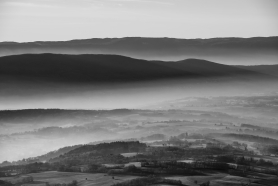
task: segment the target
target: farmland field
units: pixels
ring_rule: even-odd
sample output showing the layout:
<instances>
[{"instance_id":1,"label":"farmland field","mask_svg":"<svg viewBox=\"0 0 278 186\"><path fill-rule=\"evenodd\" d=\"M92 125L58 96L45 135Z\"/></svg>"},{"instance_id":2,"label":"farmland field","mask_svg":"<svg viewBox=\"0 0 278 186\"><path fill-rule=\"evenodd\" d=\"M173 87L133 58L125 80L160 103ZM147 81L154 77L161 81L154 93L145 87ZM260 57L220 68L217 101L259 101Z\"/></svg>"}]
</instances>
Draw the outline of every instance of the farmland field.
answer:
<instances>
[{"instance_id":1,"label":"farmland field","mask_svg":"<svg viewBox=\"0 0 278 186\"><path fill-rule=\"evenodd\" d=\"M112 184L121 182L137 178L136 176L120 175L122 176L114 176L114 179L111 178L113 177L106 174L99 173L95 174L86 173L66 172L62 172L51 171L47 172L37 173L27 174L33 177L35 184L24 184L24 186L41 186L45 184L42 184L47 182L51 184L58 183L69 183L75 180L78 182L78 186L111 186ZM15 178L8 178L7 182Z\"/></svg>"},{"instance_id":2,"label":"farmland field","mask_svg":"<svg viewBox=\"0 0 278 186\"><path fill-rule=\"evenodd\" d=\"M235 176L231 176L226 174L213 174L215 175L205 176L176 176L168 177L168 179L180 180L183 184L193 186L199 186L199 185L208 181L210 181L210 186L225 186L227 185L234 186L238 185L241 186L241 183L248 183L249 179ZM261 184L251 184L254 185L258 186ZM197 184L194 182L197 181Z\"/></svg>"}]
</instances>

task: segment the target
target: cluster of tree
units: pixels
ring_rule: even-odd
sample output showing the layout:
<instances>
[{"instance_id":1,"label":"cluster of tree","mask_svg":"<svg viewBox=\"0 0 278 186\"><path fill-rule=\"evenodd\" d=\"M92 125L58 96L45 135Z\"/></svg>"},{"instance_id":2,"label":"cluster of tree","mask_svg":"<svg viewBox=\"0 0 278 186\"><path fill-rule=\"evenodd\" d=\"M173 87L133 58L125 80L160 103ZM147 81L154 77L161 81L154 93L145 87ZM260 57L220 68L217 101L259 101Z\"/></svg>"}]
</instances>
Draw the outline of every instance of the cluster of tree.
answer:
<instances>
[{"instance_id":1,"label":"cluster of tree","mask_svg":"<svg viewBox=\"0 0 278 186\"><path fill-rule=\"evenodd\" d=\"M210 181L207 181L207 182L200 184L200 186L210 186Z\"/></svg>"},{"instance_id":2,"label":"cluster of tree","mask_svg":"<svg viewBox=\"0 0 278 186\"><path fill-rule=\"evenodd\" d=\"M233 168L235 171L234 175L238 174L239 176L244 174L245 176L246 172L244 171L250 171L263 173L268 174L278 175L278 173L277 164L274 163L270 161L267 161L263 159L262 158L257 160L251 157L252 158L247 158L243 156L236 156L228 155L226 156L219 156L213 159L217 161L229 163L233 163L234 164Z\"/></svg>"},{"instance_id":3,"label":"cluster of tree","mask_svg":"<svg viewBox=\"0 0 278 186\"><path fill-rule=\"evenodd\" d=\"M135 167L137 166L131 165L126 167L125 167L122 169L112 169L108 171L108 174L138 174L143 175L143 174L140 168Z\"/></svg>"},{"instance_id":4,"label":"cluster of tree","mask_svg":"<svg viewBox=\"0 0 278 186\"><path fill-rule=\"evenodd\" d=\"M266 155L273 154L278 156L278 145L272 145L260 144L256 144L257 148L263 153L261 154L268 154Z\"/></svg>"},{"instance_id":5,"label":"cluster of tree","mask_svg":"<svg viewBox=\"0 0 278 186\"><path fill-rule=\"evenodd\" d=\"M59 160L52 163L50 163L57 166L59 171L76 172L76 169L73 167L75 166L82 165L99 164L97 165L106 164L124 164L129 162L129 158L127 158L121 155L112 155L114 154L108 155L104 155L102 156L89 153L90 154L85 154L81 155L64 157Z\"/></svg>"},{"instance_id":6,"label":"cluster of tree","mask_svg":"<svg viewBox=\"0 0 278 186\"><path fill-rule=\"evenodd\" d=\"M31 176L16 176L18 177L13 177L15 178L11 181L6 181L0 180L0 184L1 186L3 185L7 186L16 185L20 185L28 183L32 183L33 181L33 177Z\"/></svg>"},{"instance_id":7,"label":"cluster of tree","mask_svg":"<svg viewBox=\"0 0 278 186\"><path fill-rule=\"evenodd\" d=\"M24 165L20 165L10 166L0 167L0 171L3 175L3 173L8 174L11 172L14 172L22 174L34 173L38 172L51 170L55 170L55 166L52 165L48 163L36 162L34 163L32 163Z\"/></svg>"},{"instance_id":8,"label":"cluster of tree","mask_svg":"<svg viewBox=\"0 0 278 186\"><path fill-rule=\"evenodd\" d=\"M94 173L104 173L108 172L108 169L105 167L101 165L97 164L91 164L88 166L88 170L85 172Z\"/></svg>"},{"instance_id":9,"label":"cluster of tree","mask_svg":"<svg viewBox=\"0 0 278 186\"><path fill-rule=\"evenodd\" d=\"M164 162L154 161L150 161L152 162L144 161L146 162L142 162L142 166L147 168L148 169L141 168L135 167L137 166L131 165L126 167L120 166L114 166L110 168L104 166L99 164L90 164L86 170L83 172L94 173L99 173L118 174L122 174L143 175L151 175L149 174L158 175L164 174L173 175L203 175L202 173L194 169L199 168L208 168L223 169L224 166L220 163L210 163L200 162L193 164L188 164L180 162L172 161ZM70 167L60 166L58 170L60 171L67 172L74 172L81 171L80 169L78 170L74 168L76 167Z\"/></svg>"},{"instance_id":10,"label":"cluster of tree","mask_svg":"<svg viewBox=\"0 0 278 186\"><path fill-rule=\"evenodd\" d=\"M203 175L202 173L196 170L193 164L189 164L181 162L173 161L148 161L143 163L142 162L142 166L150 169L145 170L148 172L146 173L159 174L178 175Z\"/></svg>"},{"instance_id":11,"label":"cluster of tree","mask_svg":"<svg viewBox=\"0 0 278 186\"><path fill-rule=\"evenodd\" d=\"M278 134L278 130L277 129L264 127L254 125L248 124L241 124L241 127L244 128L248 128L254 130L263 132L270 133Z\"/></svg>"},{"instance_id":12,"label":"cluster of tree","mask_svg":"<svg viewBox=\"0 0 278 186\"><path fill-rule=\"evenodd\" d=\"M247 128L258 129L262 127L250 124L245 124L243 123L242 122L241 127Z\"/></svg>"},{"instance_id":13,"label":"cluster of tree","mask_svg":"<svg viewBox=\"0 0 278 186\"><path fill-rule=\"evenodd\" d=\"M146 148L146 144L138 142L139 141L130 141L126 142L120 141L116 141L118 142L104 143L103 143L95 145L85 145L81 147L75 149L65 154L66 156L69 155L79 154L86 153L92 153L100 155L119 154L123 153L134 152L144 152Z\"/></svg>"},{"instance_id":14,"label":"cluster of tree","mask_svg":"<svg viewBox=\"0 0 278 186\"><path fill-rule=\"evenodd\" d=\"M229 174L234 176L247 177L248 176L248 172L243 170L234 170L232 169L228 171Z\"/></svg>"},{"instance_id":15,"label":"cluster of tree","mask_svg":"<svg viewBox=\"0 0 278 186\"><path fill-rule=\"evenodd\" d=\"M207 169L222 170L227 170L229 169L229 165L226 163L221 162L207 161L196 161L192 163L191 166L192 168L203 169Z\"/></svg>"},{"instance_id":16,"label":"cluster of tree","mask_svg":"<svg viewBox=\"0 0 278 186\"><path fill-rule=\"evenodd\" d=\"M258 167L250 167L250 171L262 173L267 174L277 175L278 177L278 168L276 167L272 168Z\"/></svg>"},{"instance_id":17,"label":"cluster of tree","mask_svg":"<svg viewBox=\"0 0 278 186\"><path fill-rule=\"evenodd\" d=\"M78 171L72 164L63 164L59 162L51 163L39 163L35 162L37 163L33 163L25 165L9 166L0 168L0 177L4 177L12 175L9 173L11 172L15 172L19 174L23 174L34 173L45 171L52 171L71 172L81 172L80 168ZM107 173L108 171L108 169L103 166L99 164L89 164L87 170L82 172L95 173Z\"/></svg>"},{"instance_id":18,"label":"cluster of tree","mask_svg":"<svg viewBox=\"0 0 278 186\"><path fill-rule=\"evenodd\" d=\"M33 177L31 176L25 176L23 177L16 182L18 184L26 183L30 183L33 182Z\"/></svg>"},{"instance_id":19,"label":"cluster of tree","mask_svg":"<svg viewBox=\"0 0 278 186\"><path fill-rule=\"evenodd\" d=\"M112 186L143 186L155 184L164 184L179 185L183 185L181 181L179 180L174 180L168 179L157 177L150 176L148 177L142 178L138 178L128 181L127 181L120 183L115 184Z\"/></svg>"},{"instance_id":20,"label":"cluster of tree","mask_svg":"<svg viewBox=\"0 0 278 186\"><path fill-rule=\"evenodd\" d=\"M82 165L87 164L85 165L94 164L105 164L110 163L117 164L128 163L129 159L124 157L119 154L123 153L136 152L144 152L146 148L146 144L138 142L139 141L127 141L123 142L119 142L103 143L95 145L85 145L79 148L77 148L67 153L56 158L50 160L49 162L53 163L56 162L69 168L69 167L77 165Z\"/></svg>"},{"instance_id":21,"label":"cluster of tree","mask_svg":"<svg viewBox=\"0 0 278 186\"><path fill-rule=\"evenodd\" d=\"M9 177L10 175L10 173L2 172L0 172L0 177Z\"/></svg>"},{"instance_id":22,"label":"cluster of tree","mask_svg":"<svg viewBox=\"0 0 278 186\"><path fill-rule=\"evenodd\" d=\"M147 122L147 124L156 123L177 123L188 122L188 120L167 120L165 121L157 121L151 122Z\"/></svg>"},{"instance_id":23,"label":"cluster of tree","mask_svg":"<svg viewBox=\"0 0 278 186\"><path fill-rule=\"evenodd\" d=\"M275 167L276 165L271 161L267 161L261 158L257 160L251 157L252 158L247 158L243 156L224 155L221 156L218 156L214 158L212 158L218 162L234 163L236 164L250 166L256 166L271 167Z\"/></svg>"},{"instance_id":24,"label":"cluster of tree","mask_svg":"<svg viewBox=\"0 0 278 186\"><path fill-rule=\"evenodd\" d=\"M200 166L200 163L198 164L199 166L179 162L173 161L164 162L156 161L149 161L151 162L145 161L147 162L142 162L142 169L141 167L139 168L133 165L128 166L123 168L121 167L114 167L107 172L110 174L121 174L142 175L166 175L164 174L171 175L202 175L204 174L199 171L195 170L195 168L208 167L208 165L206 165ZM221 165L220 167L217 163L213 163L216 165L210 167L216 168L220 169ZM96 165L94 171L99 171L100 166Z\"/></svg>"},{"instance_id":25,"label":"cluster of tree","mask_svg":"<svg viewBox=\"0 0 278 186\"><path fill-rule=\"evenodd\" d=\"M254 135L254 134L268 136L274 138L275 140L278 134L278 129L266 127L259 126L248 124L241 124L241 128L237 130L241 131L245 131L243 132L246 133Z\"/></svg>"},{"instance_id":26,"label":"cluster of tree","mask_svg":"<svg viewBox=\"0 0 278 186\"><path fill-rule=\"evenodd\" d=\"M87 164L86 169L85 167L83 171L80 167L79 169L78 166L74 166L60 165L59 166L57 170L57 171L66 172L79 172L96 173L106 173L110 170L104 166L100 164L97 164L93 163L88 165Z\"/></svg>"},{"instance_id":27,"label":"cluster of tree","mask_svg":"<svg viewBox=\"0 0 278 186\"><path fill-rule=\"evenodd\" d=\"M239 140L254 142L258 143L271 144L278 144L278 140L270 138L258 136L246 134L239 134L232 133L228 134L222 134L223 137L232 138Z\"/></svg>"},{"instance_id":28,"label":"cluster of tree","mask_svg":"<svg viewBox=\"0 0 278 186\"><path fill-rule=\"evenodd\" d=\"M187 168L181 168L173 166L168 166L170 167L163 168L159 168L153 169L153 174L160 175L179 175L188 176L199 175L203 175L202 173L197 171L193 169Z\"/></svg>"},{"instance_id":29,"label":"cluster of tree","mask_svg":"<svg viewBox=\"0 0 278 186\"><path fill-rule=\"evenodd\" d=\"M154 148L149 150L148 154L139 154L136 156L128 159L131 161L149 160L178 160L187 159L191 157L194 158L202 157L206 155L208 155L206 156L218 154L219 155L231 154L236 153L242 153L242 150L234 148L232 146L228 146L223 148L218 147L214 147L201 149L197 149L192 148L186 149L178 147L168 147Z\"/></svg>"},{"instance_id":30,"label":"cluster of tree","mask_svg":"<svg viewBox=\"0 0 278 186\"><path fill-rule=\"evenodd\" d=\"M167 137L163 134L153 134L151 135L146 137L142 137L141 139L142 141L157 140L165 140L166 138Z\"/></svg>"},{"instance_id":31,"label":"cluster of tree","mask_svg":"<svg viewBox=\"0 0 278 186\"><path fill-rule=\"evenodd\" d=\"M197 134L193 133L194 134L189 134L186 132L187 133L183 133L177 136L177 138L182 139L190 138L191 139L205 139L206 137L201 134Z\"/></svg>"},{"instance_id":32,"label":"cluster of tree","mask_svg":"<svg viewBox=\"0 0 278 186\"><path fill-rule=\"evenodd\" d=\"M2 180L0 180L0 185L3 186L12 186L13 184L9 182Z\"/></svg>"}]
</instances>

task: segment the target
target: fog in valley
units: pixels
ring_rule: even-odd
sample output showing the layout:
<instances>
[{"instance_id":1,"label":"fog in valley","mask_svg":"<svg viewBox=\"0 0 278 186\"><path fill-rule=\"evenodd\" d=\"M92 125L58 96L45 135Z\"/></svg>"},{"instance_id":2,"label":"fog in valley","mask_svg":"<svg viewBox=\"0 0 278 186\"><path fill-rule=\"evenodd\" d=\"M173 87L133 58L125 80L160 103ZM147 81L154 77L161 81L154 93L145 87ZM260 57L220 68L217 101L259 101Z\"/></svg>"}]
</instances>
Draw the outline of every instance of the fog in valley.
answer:
<instances>
[{"instance_id":1,"label":"fog in valley","mask_svg":"<svg viewBox=\"0 0 278 186\"><path fill-rule=\"evenodd\" d=\"M173 0L14 0L0 0L0 186L277 186L278 180L278 47L277 0Z\"/></svg>"},{"instance_id":2,"label":"fog in valley","mask_svg":"<svg viewBox=\"0 0 278 186\"><path fill-rule=\"evenodd\" d=\"M105 140L123 140L131 138L140 138L159 133L169 137L173 135L177 135L184 132L205 134L216 133L230 133L239 129L243 123L264 127L268 130L273 131L277 130L278 94L277 90L267 94L261 92L245 91L240 92L228 89L224 90L218 89L219 95L218 97L214 91L208 92L207 89L197 89L189 91L181 88L179 92L169 91L164 93L163 95L158 92L140 92L134 90L134 95L127 97L118 95L105 97L96 99L101 102L102 98L106 103L108 108L116 108L112 104L124 106L122 108L129 106L130 110L126 109L118 110L97 110L104 107L99 102L99 106L94 99L88 99L89 95L74 97L74 102L66 101L68 105L73 105L75 106L69 107L57 98L57 103L48 103L48 110L35 110L1 111L0 127L1 135L1 157L0 161L16 161L25 158L38 156L63 147ZM278 140L276 133L266 132L258 132L261 136L273 138ZM50 110L51 107L66 109L79 109L77 110ZM45 101L41 101L39 106L44 105ZM171 96L175 96L176 99L171 100ZM113 101L114 97L119 102ZM149 95L150 99L146 99ZM25 103L25 107L29 104Z\"/></svg>"},{"instance_id":3,"label":"fog in valley","mask_svg":"<svg viewBox=\"0 0 278 186\"><path fill-rule=\"evenodd\" d=\"M234 130L243 123L258 125L265 127L277 128L277 104L278 80L274 73L275 65L259 68L250 68L246 66L229 66L198 59L191 59L175 62L149 61L110 55L83 55L75 56L43 54L39 55L21 55L2 58L1 69L0 110L0 139L1 156L0 161L16 161L45 154L63 147L105 140L125 140L131 138L139 139L157 133L162 134L168 137L186 132L203 134L232 132L215 125L223 122L229 125L234 125ZM275 138L276 136L265 132L262 136ZM125 66L132 63L136 68ZM40 65L42 58L46 63ZM91 70L87 70L89 65L91 66ZM48 73L49 69L53 73ZM24 67L20 66L24 63Z\"/></svg>"}]
</instances>

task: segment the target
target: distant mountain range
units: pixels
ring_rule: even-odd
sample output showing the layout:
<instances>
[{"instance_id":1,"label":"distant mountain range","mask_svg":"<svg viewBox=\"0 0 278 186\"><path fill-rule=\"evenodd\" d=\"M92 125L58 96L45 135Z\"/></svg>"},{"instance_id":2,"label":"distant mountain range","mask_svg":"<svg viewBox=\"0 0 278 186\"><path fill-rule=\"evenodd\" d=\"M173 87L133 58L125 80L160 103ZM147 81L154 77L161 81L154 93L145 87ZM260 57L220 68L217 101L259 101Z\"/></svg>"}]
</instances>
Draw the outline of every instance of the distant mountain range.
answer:
<instances>
[{"instance_id":1,"label":"distant mountain range","mask_svg":"<svg viewBox=\"0 0 278 186\"><path fill-rule=\"evenodd\" d=\"M111 54L128 56L134 58L150 60L178 61L188 58L199 58L217 62L219 63L233 65L247 65L270 64L277 64L278 58L278 37L266 37L244 38L223 38L201 39L185 39L163 38L152 38L130 37L128 38L116 38L94 39L74 40L68 41L46 42L41 41L25 43L7 42L0 43L0 56L24 54L38 54L43 53L66 54Z\"/></svg>"},{"instance_id":2,"label":"distant mountain range","mask_svg":"<svg viewBox=\"0 0 278 186\"><path fill-rule=\"evenodd\" d=\"M257 78L262 79L275 79L275 77L270 74L266 74L262 73L258 70L254 71L251 69L244 67L238 67L219 64L204 60L194 59L190 59L174 62L153 61L141 60L122 56L112 55L73 55L51 54L23 54L25 55L6 56L0 58L0 81L3 82L7 81L14 82L26 81L27 82L45 82L79 84L92 84L120 82L124 83L129 82L141 82L157 80L174 79L210 79L228 78L232 80L238 80L249 79L253 80Z\"/></svg>"},{"instance_id":3,"label":"distant mountain range","mask_svg":"<svg viewBox=\"0 0 278 186\"><path fill-rule=\"evenodd\" d=\"M39 119L40 123L42 123L50 120L51 119L55 124L59 123L56 121L61 120L66 120L80 122L85 119L89 118L87 122L92 120L95 116L100 115L106 115L104 114L116 116L119 115L130 114L134 112L131 110L126 109L104 110L73 110L51 109L25 109L23 110L0 110L0 126L5 124L6 123L21 124L26 123L30 124L33 123L37 124Z\"/></svg>"}]
</instances>

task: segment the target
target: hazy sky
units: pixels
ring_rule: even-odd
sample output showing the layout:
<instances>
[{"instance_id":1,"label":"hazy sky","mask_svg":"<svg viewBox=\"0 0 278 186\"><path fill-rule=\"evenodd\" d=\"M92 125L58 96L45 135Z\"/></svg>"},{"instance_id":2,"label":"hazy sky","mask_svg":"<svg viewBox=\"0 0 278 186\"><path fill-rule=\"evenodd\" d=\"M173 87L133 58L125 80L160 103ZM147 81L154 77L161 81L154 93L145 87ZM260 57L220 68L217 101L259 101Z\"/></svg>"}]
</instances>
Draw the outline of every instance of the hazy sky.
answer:
<instances>
[{"instance_id":1,"label":"hazy sky","mask_svg":"<svg viewBox=\"0 0 278 186\"><path fill-rule=\"evenodd\" d=\"M278 35L278 0L0 0L0 41L17 41L54 40L64 40L90 38L119 37L133 36L150 37L200 38L221 37L243 37L266 36L273 36Z\"/></svg>"}]
</instances>

